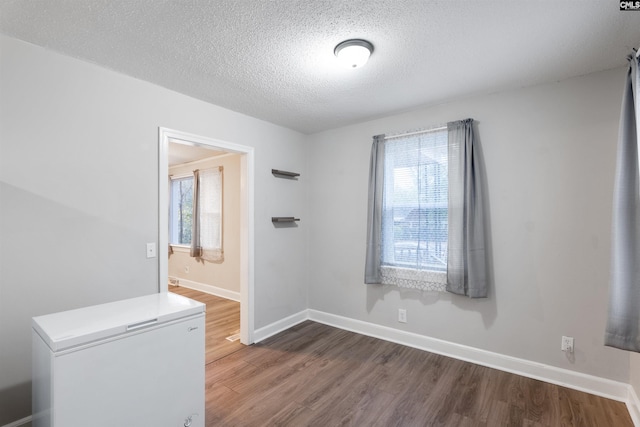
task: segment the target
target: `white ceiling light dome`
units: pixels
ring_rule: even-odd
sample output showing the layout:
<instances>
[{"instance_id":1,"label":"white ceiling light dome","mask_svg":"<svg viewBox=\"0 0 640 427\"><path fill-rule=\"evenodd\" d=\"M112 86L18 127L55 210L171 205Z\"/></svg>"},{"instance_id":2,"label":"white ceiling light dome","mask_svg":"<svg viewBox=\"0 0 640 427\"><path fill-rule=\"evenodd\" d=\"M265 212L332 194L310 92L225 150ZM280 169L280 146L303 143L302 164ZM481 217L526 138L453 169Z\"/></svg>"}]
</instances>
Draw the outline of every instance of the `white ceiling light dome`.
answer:
<instances>
[{"instance_id":1,"label":"white ceiling light dome","mask_svg":"<svg viewBox=\"0 0 640 427\"><path fill-rule=\"evenodd\" d=\"M373 45L368 41L360 39L351 39L342 42L337 45L334 50L334 54L343 65L348 68L358 68L365 65L374 49Z\"/></svg>"}]
</instances>

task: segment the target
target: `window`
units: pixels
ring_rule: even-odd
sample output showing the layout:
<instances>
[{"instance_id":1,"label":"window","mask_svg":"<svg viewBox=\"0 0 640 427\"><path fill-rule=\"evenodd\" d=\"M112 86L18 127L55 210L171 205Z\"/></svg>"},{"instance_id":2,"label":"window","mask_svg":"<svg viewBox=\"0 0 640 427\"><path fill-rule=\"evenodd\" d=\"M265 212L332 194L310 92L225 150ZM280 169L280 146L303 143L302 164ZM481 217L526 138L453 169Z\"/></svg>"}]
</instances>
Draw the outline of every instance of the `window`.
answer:
<instances>
[{"instance_id":1,"label":"window","mask_svg":"<svg viewBox=\"0 0 640 427\"><path fill-rule=\"evenodd\" d=\"M171 179L170 184L170 205L169 222L170 244L175 245L190 245L192 240L193 199L193 176L183 178Z\"/></svg>"},{"instance_id":2,"label":"window","mask_svg":"<svg viewBox=\"0 0 640 427\"><path fill-rule=\"evenodd\" d=\"M223 238L223 166L194 171L192 176L170 178L169 244L176 246L189 246L189 251L191 256L201 261L220 262L224 261Z\"/></svg>"},{"instance_id":3,"label":"window","mask_svg":"<svg viewBox=\"0 0 640 427\"><path fill-rule=\"evenodd\" d=\"M443 128L433 131L405 136L386 138L384 142L384 167L382 201L381 266L382 282L386 284L400 284L404 286L433 290L442 290L446 284L448 229L448 152L447 129Z\"/></svg>"},{"instance_id":4,"label":"window","mask_svg":"<svg viewBox=\"0 0 640 427\"><path fill-rule=\"evenodd\" d=\"M475 298L486 297L488 288L487 261L485 247L485 224L487 220L484 202L483 166L480 148L475 136L473 118L447 123L446 127L390 137L383 135L374 136L370 159L365 268L364 280L365 284L389 284L423 290L442 290Z\"/></svg>"}]
</instances>

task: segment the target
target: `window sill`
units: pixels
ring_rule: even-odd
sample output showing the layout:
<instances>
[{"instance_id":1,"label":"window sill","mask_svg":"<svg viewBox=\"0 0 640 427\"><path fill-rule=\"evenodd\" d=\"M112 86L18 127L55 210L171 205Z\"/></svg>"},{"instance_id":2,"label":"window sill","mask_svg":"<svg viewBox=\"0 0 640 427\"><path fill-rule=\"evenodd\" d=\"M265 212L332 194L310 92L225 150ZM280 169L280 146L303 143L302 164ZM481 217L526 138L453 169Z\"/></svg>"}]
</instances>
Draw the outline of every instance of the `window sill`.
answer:
<instances>
[{"instance_id":1,"label":"window sill","mask_svg":"<svg viewBox=\"0 0 640 427\"><path fill-rule=\"evenodd\" d=\"M170 245L174 253L189 253L190 251L190 246L182 245L176 245L172 244Z\"/></svg>"}]
</instances>

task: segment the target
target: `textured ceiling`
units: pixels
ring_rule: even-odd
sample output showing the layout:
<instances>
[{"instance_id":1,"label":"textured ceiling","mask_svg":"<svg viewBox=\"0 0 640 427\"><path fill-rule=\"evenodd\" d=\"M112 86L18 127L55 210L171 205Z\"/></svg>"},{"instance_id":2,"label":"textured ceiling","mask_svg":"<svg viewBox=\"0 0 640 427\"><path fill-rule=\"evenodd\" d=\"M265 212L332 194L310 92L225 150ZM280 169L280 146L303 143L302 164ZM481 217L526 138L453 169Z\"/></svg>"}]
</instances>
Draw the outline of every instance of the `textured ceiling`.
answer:
<instances>
[{"instance_id":1,"label":"textured ceiling","mask_svg":"<svg viewBox=\"0 0 640 427\"><path fill-rule=\"evenodd\" d=\"M411 0L67 0L1 0L0 5L0 32L112 69L230 109L307 133L311 133L452 99L567 78L624 65L631 48L640 45L640 12L620 11L616 0L561 0L477 0L473 1ZM332 56L335 45L348 38L367 38L376 48L367 66L356 70L341 69Z\"/></svg>"}]
</instances>

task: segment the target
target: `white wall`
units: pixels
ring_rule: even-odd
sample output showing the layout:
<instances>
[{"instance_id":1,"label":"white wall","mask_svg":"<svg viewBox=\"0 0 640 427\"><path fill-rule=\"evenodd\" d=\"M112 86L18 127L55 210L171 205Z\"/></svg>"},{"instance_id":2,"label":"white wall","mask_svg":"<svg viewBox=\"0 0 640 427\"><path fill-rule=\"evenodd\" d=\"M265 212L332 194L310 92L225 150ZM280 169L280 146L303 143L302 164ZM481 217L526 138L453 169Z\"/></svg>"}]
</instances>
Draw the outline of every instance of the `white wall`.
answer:
<instances>
[{"instance_id":1,"label":"white wall","mask_svg":"<svg viewBox=\"0 0 640 427\"><path fill-rule=\"evenodd\" d=\"M617 134L624 70L617 69L561 82L462 100L316 134L310 138L309 155L312 226L310 236L309 308L486 350L624 382L629 380L629 355L625 352L603 346L610 258L611 208ZM489 299L473 300L445 293L421 293L363 284L369 155L373 135L413 130L469 117L475 118L485 160L490 211L492 258L492 282ZM575 336L575 361L568 360L560 349L561 335ZM404 325L397 322L397 308L407 308L409 322Z\"/></svg>"},{"instance_id":2,"label":"white wall","mask_svg":"<svg viewBox=\"0 0 640 427\"><path fill-rule=\"evenodd\" d=\"M0 36L0 375L0 426L30 414L30 320L32 316L156 292L158 288L158 259L145 259L145 243L158 241L158 127L165 127L235 143L255 147L255 328L259 328L306 308L307 228L276 230L269 218L280 213L281 198L286 198L287 211L307 218L305 179L285 191L270 172L272 167L307 172L305 137L299 133L181 95L171 91L4 36Z\"/></svg>"},{"instance_id":3,"label":"white wall","mask_svg":"<svg viewBox=\"0 0 640 427\"><path fill-rule=\"evenodd\" d=\"M175 248L168 261L168 272L170 277L187 280L233 292L239 294L240 290L240 166L241 155L236 154L224 154L213 158L196 162L178 165L169 168L169 174L179 176L190 174L196 169L214 168L220 166L224 167L223 174L223 242L224 258L222 262L203 262L191 257L187 249Z\"/></svg>"}]
</instances>

